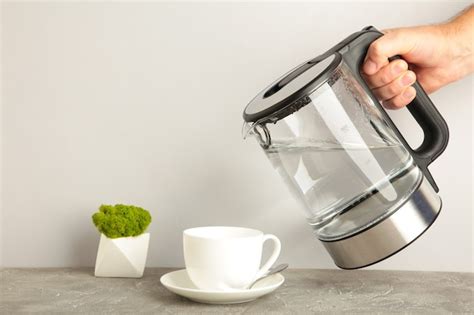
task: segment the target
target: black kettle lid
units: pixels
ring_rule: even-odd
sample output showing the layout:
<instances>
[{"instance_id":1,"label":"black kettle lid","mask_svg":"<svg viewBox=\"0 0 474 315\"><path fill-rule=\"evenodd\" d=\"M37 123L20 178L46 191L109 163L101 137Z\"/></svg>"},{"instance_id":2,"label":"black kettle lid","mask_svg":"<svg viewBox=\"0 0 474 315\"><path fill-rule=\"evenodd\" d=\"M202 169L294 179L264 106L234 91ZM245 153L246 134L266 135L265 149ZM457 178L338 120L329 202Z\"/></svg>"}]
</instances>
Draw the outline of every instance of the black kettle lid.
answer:
<instances>
[{"instance_id":1,"label":"black kettle lid","mask_svg":"<svg viewBox=\"0 0 474 315\"><path fill-rule=\"evenodd\" d=\"M342 58L338 51L330 54L324 54L302 64L285 74L258 94L246 107L243 113L243 117L246 122L255 122L266 117L276 117L280 119L295 111L310 102L308 95L326 81L341 62Z\"/></svg>"}]
</instances>

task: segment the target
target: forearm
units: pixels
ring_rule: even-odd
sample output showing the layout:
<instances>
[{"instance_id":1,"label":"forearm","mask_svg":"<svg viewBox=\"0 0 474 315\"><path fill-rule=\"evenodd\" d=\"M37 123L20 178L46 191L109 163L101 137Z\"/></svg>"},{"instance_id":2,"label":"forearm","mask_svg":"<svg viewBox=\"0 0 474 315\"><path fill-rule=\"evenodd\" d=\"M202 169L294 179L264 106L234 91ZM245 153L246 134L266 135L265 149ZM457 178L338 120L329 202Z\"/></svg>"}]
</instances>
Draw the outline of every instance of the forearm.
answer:
<instances>
[{"instance_id":1,"label":"forearm","mask_svg":"<svg viewBox=\"0 0 474 315\"><path fill-rule=\"evenodd\" d=\"M446 38L449 39L449 49L453 63L457 64L456 69L459 76L456 80L468 75L474 71L474 47L473 49L474 41L474 5L471 5L449 21L439 25L441 31L445 33Z\"/></svg>"}]
</instances>

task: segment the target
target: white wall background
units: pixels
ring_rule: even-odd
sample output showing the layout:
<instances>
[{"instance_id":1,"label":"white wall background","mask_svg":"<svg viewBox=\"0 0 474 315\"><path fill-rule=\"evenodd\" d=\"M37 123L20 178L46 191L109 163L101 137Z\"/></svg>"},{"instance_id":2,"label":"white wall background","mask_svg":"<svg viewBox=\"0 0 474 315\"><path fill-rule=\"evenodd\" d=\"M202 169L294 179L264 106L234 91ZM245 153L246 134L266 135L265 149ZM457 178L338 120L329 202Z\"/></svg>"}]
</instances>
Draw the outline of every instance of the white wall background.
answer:
<instances>
[{"instance_id":1,"label":"white wall background","mask_svg":"<svg viewBox=\"0 0 474 315\"><path fill-rule=\"evenodd\" d=\"M297 64L321 53L349 34L371 24L380 28L436 22L446 19L465 7L466 3L449 1L430 3L306 3L302 4L182 3L2 3L2 138L3 219L1 223L3 266L92 266L99 237L89 218L101 203L131 203L151 209L154 220L150 228L152 235L148 266L182 266L181 230L189 227L205 225L233 225L254 227L279 236L283 243L282 261L289 262L292 267L334 268L332 261L314 237L302 214L256 143L242 141L240 135L242 109L252 97L274 79ZM472 135L473 77L448 86L431 97L450 125L451 139L448 149L430 168L440 187L444 205L441 215L430 231L398 255L373 267L377 269L398 269L472 271L473 266ZM411 139L419 139L418 130L410 118L399 123ZM395 113L399 121L403 113Z\"/></svg>"},{"instance_id":2,"label":"white wall background","mask_svg":"<svg viewBox=\"0 0 474 315\"><path fill-rule=\"evenodd\" d=\"M3 32L3 25L2 20L0 17L0 267L3 265L3 238L2 240L3 234L3 224L2 220L3 208L3 198L2 200L3 194L2 190L3 176L3 161L2 163L3 155L3 144L2 146L3 138L3 91L2 93L3 85L2 80L4 76L1 70L2 68L2 64L3 60L2 56L3 50L2 46L3 44L2 38ZM3 17L2 11L3 7L0 3L0 16Z\"/></svg>"}]
</instances>

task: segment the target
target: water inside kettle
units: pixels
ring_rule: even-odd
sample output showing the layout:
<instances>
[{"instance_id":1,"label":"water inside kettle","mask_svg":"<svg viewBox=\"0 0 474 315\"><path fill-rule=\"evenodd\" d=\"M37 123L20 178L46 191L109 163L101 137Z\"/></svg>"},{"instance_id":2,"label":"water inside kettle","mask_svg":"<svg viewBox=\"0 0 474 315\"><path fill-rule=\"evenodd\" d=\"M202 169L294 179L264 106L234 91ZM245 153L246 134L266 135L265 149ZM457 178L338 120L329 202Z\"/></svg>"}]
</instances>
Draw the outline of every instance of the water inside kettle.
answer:
<instances>
[{"instance_id":1,"label":"water inside kettle","mask_svg":"<svg viewBox=\"0 0 474 315\"><path fill-rule=\"evenodd\" d=\"M369 147L364 144L339 143L326 141L313 141L306 139L287 139L279 139L264 150L270 161L283 178L287 185L306 211L309 222L318 233L319 237L326 240L342 237L346 234L353 233L376 220L380 220L408 196L421 178L421 173L415 165L412 156L399 144L386 143ZM351 211L355 212L349 216L345 214L346 222L337 222L338 228L328 228L331 222L342 215ZM360 203L366 205L361 208Z\"/></svg>"}]
</instances>

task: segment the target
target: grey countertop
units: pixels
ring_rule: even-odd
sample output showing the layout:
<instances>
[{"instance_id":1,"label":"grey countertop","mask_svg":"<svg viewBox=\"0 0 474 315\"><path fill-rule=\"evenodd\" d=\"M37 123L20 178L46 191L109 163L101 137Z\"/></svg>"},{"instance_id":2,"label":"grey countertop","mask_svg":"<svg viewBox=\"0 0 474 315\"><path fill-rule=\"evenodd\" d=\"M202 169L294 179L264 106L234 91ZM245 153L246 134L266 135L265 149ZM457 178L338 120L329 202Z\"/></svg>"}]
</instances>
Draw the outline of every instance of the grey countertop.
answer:
<instances>
[{"instance_id":1,"label":"grey countertop","mask_svg":"<svg viewBox=\"0 0 474 315\"><path fill-rule=\"evenodd\" d=\"M178 296L166 290L159 282L159 277L172 269L148 268L142 279L95 278L91 268L78 269L1 269L0 274L0 314L8 314L20 312L40 312L44 313L61 312L108 313L135 313L139 312L179 314L200 313L222 314L226 313L239 314L253 314L360 313L424 313L428 314L441 313L470 313L474 311L473 290L474 277L472 273L419 272L393 271L355 271L295 269L284 271L286 282L275 292L250 303L230 305L211 305L199 304Z\"/></svg>"}]
</instances>

